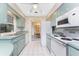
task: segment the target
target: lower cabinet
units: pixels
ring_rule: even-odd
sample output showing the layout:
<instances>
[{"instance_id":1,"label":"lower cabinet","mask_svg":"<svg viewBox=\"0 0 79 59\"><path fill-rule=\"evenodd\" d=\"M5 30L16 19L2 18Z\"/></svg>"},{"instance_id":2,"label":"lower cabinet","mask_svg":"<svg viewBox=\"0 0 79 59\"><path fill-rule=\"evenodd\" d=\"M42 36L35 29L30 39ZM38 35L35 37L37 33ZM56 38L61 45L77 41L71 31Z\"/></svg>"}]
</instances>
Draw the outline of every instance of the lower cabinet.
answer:
<instances>
[{"instance_id":1,"label":"lower cabinet","mask_svg":"<svg viewBox=\"0 0 79 59\"><path fill-rule=\"evenodd\" d=\"M46 40L46 45L48 49L51 54L51 55L58 56L66 56L67 54L67 50L66 52L67 48L66 44L63 43L59 41L55 38L50 36L50 35L45 36L47 37Z\"/></svg>"},{"instance_id":2,"label":"lower cabinet","mask_svg":"<svg viewBox=\"0 0 79 59\"><path fill-rule=\"evenodd\" d=\"M68 46L68 55L71 56L79 56L79 50L76 49L70 46Z\"/></svg>"},{"instance_id":3,"label":"lower cabinet","mask_svg":"<svg viewBox=\"0 0 79 59\"><path fill-rule=\"evenodd\" d=\"M20 36L13 40L14 50L13 49L13 54L11 55L16 56L20 54L20 53L23 49L25 45L25 38L24 37L26 36L23 35L21 36Z\"/></svg>"},{"instance_id":4,"label":"lower cabinet","mask_svg":"<svg viewBox=\"0 0 79 59\"><path fill-rule=\"evenodd\" d=\"M56 40L55 38L51 38L51 54L54 54L56 56L66 56L66 45L61 42Z\"/></svg>"},{"instance_id":5,"label":"lower cabinet","mask_svg":"<svg viewBox=\"0 0 79 59\"><path fill-rule=\"evenodd\" d=\"M50 53L51 53L51 40L50 36L47 35L46 44L47 47Z\"/></svg>"}]
</instances>

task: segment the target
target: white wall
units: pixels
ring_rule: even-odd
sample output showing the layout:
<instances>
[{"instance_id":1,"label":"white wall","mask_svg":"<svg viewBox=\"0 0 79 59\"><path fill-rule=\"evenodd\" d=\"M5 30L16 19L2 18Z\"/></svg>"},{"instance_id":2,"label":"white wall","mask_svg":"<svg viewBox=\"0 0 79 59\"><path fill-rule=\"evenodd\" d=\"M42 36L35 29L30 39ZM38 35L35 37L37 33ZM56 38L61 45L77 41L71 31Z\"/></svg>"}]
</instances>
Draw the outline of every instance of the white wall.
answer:
<instances>
[{"instance_id":1,"label":"white wall","mask_svg":"<svg viewBox=\"0 0 79 59\"><path fill-rule=\"evenodd\" d=\"M46 33L52 34L50 33L52 33L51 22L52 21L46 21Z\"/></svg>"},{"instance_id":2,"label":"white wall","mask_svg":"<svg viewBox=\"0 0 79 59\"><path fill-rule=\"evenodd\" d=\"M46 21L43 19L41 22L41 44L44 48L46 45Z\"/></svg>"},{"instance_id":3,"label":"white wall","mask_svg":"<svg viewBox=\"0 0 79 59\"><path fill-rule=\"evenodd\" d=\"M32 27L32 35L34 35L34 30L35 32L33 24Z\"/></svg>"},{"instance_id":4,"label":"white wall","mask_svg":"<svg viewBox=\"0 0 79 59\"><path fill-rule=\"evenodd\" d=\"M25 30L29 32L26 34L26 42L29 41L27 42L31 42L31 22L29 18L26 18L25 26Z\"/></svg>"}]
</instances>

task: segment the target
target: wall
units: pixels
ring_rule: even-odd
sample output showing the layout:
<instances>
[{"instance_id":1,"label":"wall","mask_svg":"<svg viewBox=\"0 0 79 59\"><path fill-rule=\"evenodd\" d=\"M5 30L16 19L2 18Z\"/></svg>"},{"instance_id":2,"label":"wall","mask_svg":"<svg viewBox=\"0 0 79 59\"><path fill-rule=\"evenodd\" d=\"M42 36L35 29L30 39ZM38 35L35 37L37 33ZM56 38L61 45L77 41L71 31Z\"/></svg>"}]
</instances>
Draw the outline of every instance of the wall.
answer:
<instances>
[{"instance_id":1,"label":"wall","mask_svg":"<svg viewBox=\"0 0 79 59\"><path fill-rule=\"evenodd\" d=\"M46 33L52 33L51 24L51 22L50 21L46 21Z\"/></svg>"},{"instance_id":2,"label":"wall","mask_svg":"<svg viewBox=\"0 0 79 59\"><path fill-rule=\"evenodd\" d=\"M44 48L46 45L46 20L44 18L41 22L41 44Z\"/></svg>"},{"instance_id":3,"label":"wall","mask_svg":"<svg viewBox=\"0 0 79 59\"><path fill-rule=\"evenodd\" d=\"M64 32L63 32L67 37L78 38L79 38L79 28L78 27L76 28L68 28L64 29Z\"/></svg>"},{"instance_id":4,"label":"wall","mask_svg":"<svg viewBox=\"0 0 79 59\"><path fill-rule=\"evenodd\" d=\"M26 41L29 40L27 41L31 42L31 34L32 36L31 31L31 19L28 17L26 17L25 28L25 29L28 33L26 35ZM27 37L27 35L28 35L28 36Z\"/></svg>"},{"instance_id":5,"label":"wall","mask_svg":"<svg viewBox=\"0 0 79 59\"><path fill-rule=\"evenodd\" d=\"M7 20L7 16L8 8L7 3L0 3L0 23L8 23Z\"/></svg>"}]
</instances>

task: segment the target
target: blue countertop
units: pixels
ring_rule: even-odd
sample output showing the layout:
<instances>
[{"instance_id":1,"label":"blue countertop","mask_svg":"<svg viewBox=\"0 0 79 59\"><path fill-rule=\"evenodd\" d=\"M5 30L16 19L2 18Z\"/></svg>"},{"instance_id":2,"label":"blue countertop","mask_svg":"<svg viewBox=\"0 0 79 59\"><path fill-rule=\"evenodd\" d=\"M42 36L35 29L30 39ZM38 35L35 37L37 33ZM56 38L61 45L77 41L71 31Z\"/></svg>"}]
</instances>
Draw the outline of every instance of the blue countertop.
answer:
<instances>
[{"instance_id":1,"label":"blue countertop","mask_svg":"<svg viewBox=\"0 0 79 59\"><path fill-rule=\"evenodd\" d=\"M13 50L13 44L9 43L0 43L0 56L10 56L12 54Z\"/></svg>"},{"instance_id":2,"label":"blue countertop","mask_svg":"<svg viewBox=\"0 0 79 59\"><path fill-rule=\"evenodd\" d=\"M26 33L26 31L21 31L23 32L19 32L17 33L12 35L0 36L0 40L9 40L10 38L10 40L22 35Z\"/></svg>"},{"instance_id":3,"label":"blue countertop","mask_svg":"<svg viewBox=\"0 0 79 59\"><path fill-rule=\"evenodd\" d=\"M74 48L78 50L79 50L79 42L75 42L67 44Z\"/></svg>"},{"instance_id":4,"label":"blue countertop","mask_svg":"<svg viewBox=\"0 0 79 59\"><path fill-rule=\"evenodd\" d=\"M12 44L11 40L13 40L18 37L26 33L25 31L21 31L23 32L19 32L15 34L8 36L10 35L6 36L0 36L0 56L8 56L12 55L13 49L14 49L14 45Z\"/></svg>"}]
</instances>

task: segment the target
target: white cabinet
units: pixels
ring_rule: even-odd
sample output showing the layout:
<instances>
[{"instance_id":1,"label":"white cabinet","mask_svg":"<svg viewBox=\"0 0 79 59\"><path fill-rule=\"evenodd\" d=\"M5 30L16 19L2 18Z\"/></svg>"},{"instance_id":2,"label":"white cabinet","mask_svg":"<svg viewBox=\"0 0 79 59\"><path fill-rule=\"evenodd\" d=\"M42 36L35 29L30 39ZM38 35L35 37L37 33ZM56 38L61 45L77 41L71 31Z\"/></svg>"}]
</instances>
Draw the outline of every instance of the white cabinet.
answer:
<instances>
[{"instance_id":1,"label":"white cabinet","mask_svg":"<svg viewBox=\"0 0 79 59\"><path fill-rule=\"evenodd\" d=\"M69 56L79 56L79 50L78 50L74 48L69 46L68 51Z\"/></svg>"},{"instance_id":2,"label":"white cabinet","mask_svg":"<svg viewBox=\"0 0 79 59\"><path fill-rule=\"evenodd\" d=\"M47 34L46 45L47 47L50 53L51 53L51 37L48 35Z\"/></svg>"},{"instance_id":3,"label":"white cabinet","mask_svg":"<svg viewBox=\"0 0 79 59\"><path fill-rule=\"evenodd\" d=\"M25 35L24 34L14 39L12 42L14 46L13 54L11 55L15 56L19 55L21 51L22 51L25 46Z\"/></svg>"},{"instance_id":4,"label":"white cabinet","mask_svg":"<svg viewBox=\"0 0 79 59\"><path fill-rule=\"evenodd\" d=\"M79 7L78 7L76 8L75 8L72 10L57 18L56 19L56 26L57 28L62 27L72 27L79 26Z\"/></svg>"},{"instance_id":5,"label":"white cabinet","mask_svg":"<svg viewBox=\"0 0 79 59\"><path fill-rule=\"evenodd\" d=\"M56 56L66 56L66 45L56 39L51 37L51 54L54 54Z\"/></svg>"},{"instance_id":6,"label":"white cabinet","mask_svg":"<svg viewBox=\"0 0 79 59\"><path fill-rule=\"evenodd\" d=\"M46 21L46 31L47 33L51 33L52 29L51 31L51 22L50 21Z\"/></svg>"}]
</instances>

